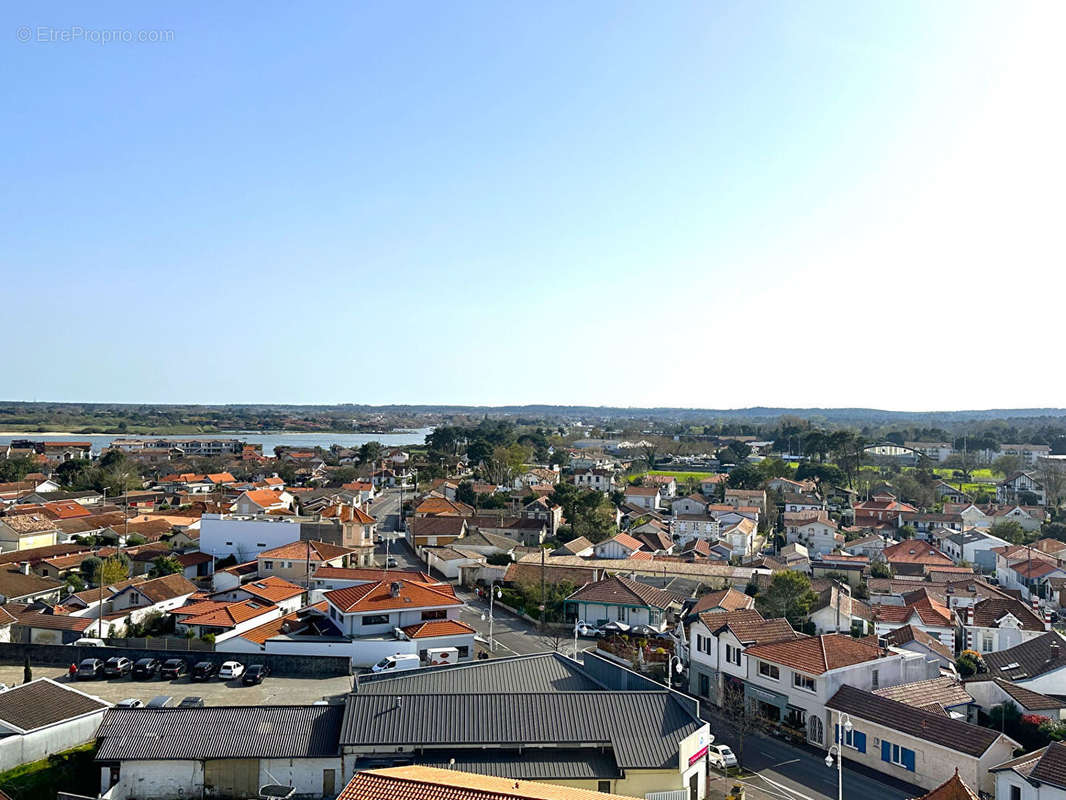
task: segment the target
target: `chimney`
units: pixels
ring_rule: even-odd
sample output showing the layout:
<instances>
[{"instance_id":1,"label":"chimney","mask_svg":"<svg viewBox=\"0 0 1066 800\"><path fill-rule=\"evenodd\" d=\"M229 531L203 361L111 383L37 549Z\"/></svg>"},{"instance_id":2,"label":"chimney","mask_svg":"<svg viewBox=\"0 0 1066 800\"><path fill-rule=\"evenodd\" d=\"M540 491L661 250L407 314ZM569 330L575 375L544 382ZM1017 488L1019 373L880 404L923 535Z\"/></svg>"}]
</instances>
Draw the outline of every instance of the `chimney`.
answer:
<instances>
[{"instance_id":1,"label":"chimney","mask_svg":"<svg viewBox=\"0 0 1066 800\"><path fill-rule=\"evenodd\" d=\"M20 570L23 575L30 575L31 571L31 563L28 561L24 561L19 563Z\"/></svg>"},{"instance_id":2,"label":"chimney","mask_svg":"<svg viewBox=\"0 0 1066 800\"><path fill-rule=\"evenodd\" d=\"M1045 609L1043 615L1043 622L1045 631L1050 631L1052 628L1052 624L1050 612L1048 609Z\"/></svg>"},{"instance_id":3,"label":"chimney","mask_svg":"<svg viewBox=\"0 0 1066 800\"><path fill-rule=\"evenodd\" d=\"M967 607L966 612L966 622L967 626L973 626L974 622L974 618L973 605Z\"/></svg>"},{"instance_id":4,"label":"chimney","mask_svg":"<svg viewBox=\"0 0 1066 800\"><path fill-rule=\"evenodd\" d=\"M397 597L400 595L401 585L400 581L394 581L390 583L390 595L393 597Z\"/></svg>"}]
</instances>

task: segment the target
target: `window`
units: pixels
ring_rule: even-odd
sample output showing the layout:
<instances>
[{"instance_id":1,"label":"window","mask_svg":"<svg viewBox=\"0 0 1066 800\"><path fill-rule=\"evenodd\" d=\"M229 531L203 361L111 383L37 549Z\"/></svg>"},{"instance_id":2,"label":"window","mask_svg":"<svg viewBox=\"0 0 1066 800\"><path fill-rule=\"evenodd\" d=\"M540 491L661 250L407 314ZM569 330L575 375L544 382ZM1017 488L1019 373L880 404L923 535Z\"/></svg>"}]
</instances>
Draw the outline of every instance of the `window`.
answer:
<instances>
[{"instance_id":1,"label":"window","mask_svg":"<svg viewBox=\"0 0 1066 800\"><path fill-rule=\"evenodd\" d=\"M780 671L777 665L766 662L760 661L758 669L760 675L775 680L780 680Z\"/></svg>"},{"instance_id":2,"label":"window","mask_svg":"<svg viewBox=\"0 0 1066 800\"><path fill-rule=\"evenodd\" d=\"M914 751L896 744L890 742L886 740L881 740L881 754L882 760L903 768L909 771L915 771L915 755Z\"/></svg>"},{"instance_id":3,"label":"window","mask_svg":"<svg viewBox=\"0 0 1066 800\"><path fill-rule=\"evenodd\" d=\"M388 624L389 620L389 616L385 613L380 615L366 615L361 618L361 625L366 626Z\"/></svg>"},{"instance_id":4,"label":"window","mask_svg":"<svg viewBox=\"0 0 1066 800\"><path fill-rule=\"evenodd\" d=\"M875 689L879 688L879 670L875 669L871 673L871 689Z\"/></svg>"},{"instance_id":5,"label":"window","mask_svg":"<svg viewBox=\"0 0 1066 800\"><path fill-rule=\"evenodd\" d=\"M992 635L987 633L982 636L982 652L992 652L993 646L993 639Z\"/></svg>"},{"instance_id":6,"label":"window","mask_svg":"<svg viewBox=\"0 0 1066 800\"><path fill-rule=\"evenodd\" d=\"M257 543L257 547L265 548L266 547L266 543Z\"/></svg>"},{"instance_id":7,"label":"window","mask_svg":"<svg viewBox=\"0 0 1066 800\"><path fill-rule=\"evenodd\" d=\"M437 610L430 610L421 612L421 618L423 621L434 620L439 620L446 619L446 610L442 609Z\"/></svg>"},{"instance_id":8,"label":"window","mask_svg":"<svg viewBox=\"0 0 1066 800\"><path fill-rule=\"evenodd\" d=\"M608 780L598 780L598 787L597 791L601 793L611 793L611 782Z\"/></svg>"},{"instance_id":9,"label":"window","mask_svg":"<svg viewBox=\"0 0 1066 800\"><path fill-rule=\"evenodd\" d=\"M462 658L466 658L469 654L469 646L458 646L457 649L458 653L458 657Z\"/></svg>"},{"instance_id":10,"label":"window","mask_svg":"<svg viewBox=\"0 0 1066 800\"><path fill-rule=\"evenodd\" d=\"M1018 786L1012 785L1008 788L1010 788L1010 800L1021 800L1021 788Z\"/></svg>"},{"instance_id":11,"label":"window","mask_svg":"<svg viewBox=\"0 0 1066 800\"><path fill-rule=\"evenodd\" d=\"M699 689L698 687L699 694L703 697L709 697L710 683L708 675L702 673L698 675L699 680L698 683Z\"/></svg>"},{"instance_id":12,"label":"window","mask_svg":"<svg viewBox=\"0 0 1066 800\"><path fill-rule=\"evenodd\" d=\"M741 660L742 649L727 643L726 646L726 661L739 667Z\"/></svg>"},{"instance_id":13,"label":"window","mask_svg":"<svg viewBox=\"0 0 1066 800\"><path fill-rule=\"evenodd\" d=\"M793 672L793 685L798 688L813 692L816 691L816 683L815 679L797 672Z\"/></svg>"},{"instance_id":14,"label":"window","mask_svg":"<svg viewBox=\"0 0 1066 800\"><path fill-rule=\"evenodd\" d=\"M264 561L264 570L268 571L272 571L273 569L273 561Z\"/></svg>"}]
</instances>

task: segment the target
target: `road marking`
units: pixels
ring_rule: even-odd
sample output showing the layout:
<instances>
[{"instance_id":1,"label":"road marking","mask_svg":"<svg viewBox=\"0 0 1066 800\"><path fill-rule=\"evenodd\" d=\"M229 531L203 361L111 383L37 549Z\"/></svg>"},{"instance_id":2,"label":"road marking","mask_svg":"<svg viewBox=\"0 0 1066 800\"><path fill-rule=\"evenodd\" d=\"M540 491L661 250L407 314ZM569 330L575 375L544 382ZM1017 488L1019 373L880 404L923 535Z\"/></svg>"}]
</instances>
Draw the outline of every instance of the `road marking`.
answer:
<instances>
[{"instance_id":1,"label":"road marking","mask_svg":"<svg viewBox=\"0 0 1066 800\"><path fill-rule=\"evenodd\" d=\"M755 775L776 788L787 793L794 795L804 800L815 800L815 799L807 795L802 794L796 790L772 780L759 773Z\"/></svg>"},{"instance_id":2,"label":"road marking","mask_svg":"<svg viewBox=\"0 0 1066 800\"><path fill-rule=\"evenodd\" d=\"M776 764L771 767L775 769L778 767L782 766L796 763L800 763L800 759L795 759L786 761Z\"/></svg>"}]
</instances>

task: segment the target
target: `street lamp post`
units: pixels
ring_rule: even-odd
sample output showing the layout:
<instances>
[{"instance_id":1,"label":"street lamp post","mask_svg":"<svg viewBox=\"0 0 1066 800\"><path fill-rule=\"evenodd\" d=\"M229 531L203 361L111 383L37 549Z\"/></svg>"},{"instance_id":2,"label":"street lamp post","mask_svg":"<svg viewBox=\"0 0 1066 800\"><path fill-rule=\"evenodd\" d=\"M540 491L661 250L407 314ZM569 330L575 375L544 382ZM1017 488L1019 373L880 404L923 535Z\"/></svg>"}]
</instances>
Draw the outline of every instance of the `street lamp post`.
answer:
<instances>
[{"instance_id":1,"label":"street lamp post","mask_svg":"<svg viewBox=\"0 0 1066 800\"><path fill-rule=\"evenodd\" d=\"M502 598L502 590L496 585L496 581L491 581L489 587L489 612L488 616L489 628L489 648L491 652L495 652L494 627L494 617L493 610L494 600L497 596ZM486 620L485 615L482 615L482 621Z\"/></svg>"},{"instance_id":2,"label":"street lamp post","mask_svg":"<svg viewBox=\"0 0 1066 800\"><path fill-rule=\"evenodd\" d=\"M667 672L667 683L668 689L673 689L673 679L671 670L676 671L680 675L683 669L683 663L681 658L676 655L672 655L668 661ZM673 662L677 662L675 667Z\"/></svg>"},{"instance_id":3,"label":"street lamp post","mask_svg":"<svg viewBox=\"0 0 1066 800\"><path fill-rule=\"evenodd\" d=\"M837 742L829 747L825 761L827 767L832 767L834 759L834 752L835 750L838 770L838 800L843 800L842 779L842 764L843 760L842 753L843 741L845 732L851 732L853 728L852 723L848 714L837 711L837 715L836 736Z\"/></svg>"}]
</instances>

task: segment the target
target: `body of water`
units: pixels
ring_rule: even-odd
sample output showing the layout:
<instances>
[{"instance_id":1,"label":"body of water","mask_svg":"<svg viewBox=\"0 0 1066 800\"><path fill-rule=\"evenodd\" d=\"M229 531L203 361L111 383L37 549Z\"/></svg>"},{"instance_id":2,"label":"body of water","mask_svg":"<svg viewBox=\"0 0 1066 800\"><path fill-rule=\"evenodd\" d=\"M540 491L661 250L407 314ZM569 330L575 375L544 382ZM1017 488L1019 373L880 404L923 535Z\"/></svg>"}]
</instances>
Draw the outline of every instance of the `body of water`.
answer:
<instances>
[{"instance_id":1,"label":"body of water","mask_svg":"<svg viewBox=\"0 0 1066 800\"><path fill-rule=\"evenodd\" d=\"M236 438L251 444L261 444L265 455L273 455L275 446L280 446L310 449L317 446L327 448L335 444L344 447L357 447L371 441L376 441L387 447L400 447L424 443L426 436L433 428L425 428L400 433L380 434L316 433L253 433L231 432L194 435L190 434L172 435L42 433L20 433L0 435L0 445L10 444L13 440L52 441L88 441L92 443L93 452L97 453L109 446L113 440L125 438L136 439L180 439L184 438L221 439Z\"/></svg>"}]
</instances>

